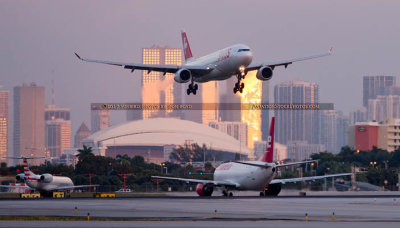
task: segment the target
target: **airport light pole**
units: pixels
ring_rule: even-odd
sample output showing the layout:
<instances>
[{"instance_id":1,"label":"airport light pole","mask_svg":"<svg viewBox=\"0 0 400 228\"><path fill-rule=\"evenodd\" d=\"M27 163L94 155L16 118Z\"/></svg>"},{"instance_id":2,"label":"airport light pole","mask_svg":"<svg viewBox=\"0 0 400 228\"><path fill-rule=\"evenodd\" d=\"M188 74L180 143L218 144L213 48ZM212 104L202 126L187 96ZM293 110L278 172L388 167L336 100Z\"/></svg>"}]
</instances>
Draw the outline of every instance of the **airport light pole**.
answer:
<instances>
[{"instance_id":1,"label":"airport light pole","mask_svg":"<svg viewBox=\"0 0 400 228\"><path fill-rule=\"evenodd\" d=\"M89 177L89 185L91 185L91 178L92 176L96 176L96 174L84 174L84 175ZM91 188L93 187L89 187L89 192L91 192Z\"/></svg>"},{"instance_id":2,"label":"airport light pole","mask_svg":"<svg viewBox=\"0 0 400 228\"><path fill-rule=\"evenodd\" d=\"M159 179L153 179L152 181L156 182L157 188L157 192L159 192L159 182L163 181L165 180Z\"/></svg>"},{"instance_id":3,"label":"airport light pole","mask_svg":"<svg viewBox=\"0 0 400 228\"><path fill-rule=\"evenodd\" d=\"M118 174L118 175L123 177L124 181L124 192L126 192L126 178L127 176L131 176L133 174Z\"/></svg>"}]
</instances>

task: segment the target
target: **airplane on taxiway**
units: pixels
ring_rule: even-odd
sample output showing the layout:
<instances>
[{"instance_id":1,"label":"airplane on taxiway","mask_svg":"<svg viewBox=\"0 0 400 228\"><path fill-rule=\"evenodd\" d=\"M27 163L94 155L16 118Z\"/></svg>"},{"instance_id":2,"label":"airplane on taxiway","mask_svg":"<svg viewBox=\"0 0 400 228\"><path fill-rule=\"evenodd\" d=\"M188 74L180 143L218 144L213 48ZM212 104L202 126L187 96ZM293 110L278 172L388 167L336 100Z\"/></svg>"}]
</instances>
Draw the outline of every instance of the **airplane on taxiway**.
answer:
<instances>
[{"instance_id":1,"label":"airplane on taxiway","mask_svg":"<svg viewBox=\"0 0 400 228\"><path fill-rule=\"evenodd\" d=\"M272 117L269 135L267 141L266 151L260 161L235 161L222 164L215 169L213 180L205 180L195 179L179 178L163 176L152 176L151 179L158 179L175 180L188 183L197 183L196 191L199 196L211 196L215 187L222 188L223 196L233 196L232 190L244 191L260 191L260 196L276 196L280 193L282 184L303 181L307 181L333 177L346 176L354 175L351 173L344 173L327 175L284 179L274 179L277 169L283 167L307 163L316 162L315 160L282 164L275 164L273 161L274 128L275 118Z\"/></svg>"},{"instance_id":2,"label":"airplane on taxiway","mask_svg":"<svg viewBox=\"0 0 400 228\"><path fill-rule=\"evenodd\" d=\"M187 91L189 96L192 92L195 96L198 86L195 82L202 83L211 81L224 80L228 79L234 75L238 78L233 91L234 93L243 92L244 85L241 81L249 71L257 71L256 77L260 80L264 81L272 79L274 68L278 66L284 66L286 67L294 62L317 58L332 54L332 47L328 52L310 56L278 61L266 62L258 64L252 64L253 55L250 48L246 45L242 44L236 44L202 57L195 59L193 56L186 33L182 30L181 32L185 62L183 65L161 65L151 64L129 63L109 61L83 58L75 52L75 54L79 59L87 62L91 62L121 66L132 71L137 70L145 70L149 73L152 71L167 73L175 73L174 80L179 83L185 83L190 82Z\"/></svg>"},{"instance_id":3,"label":"airplane on taxiway","mask_svg":"<svg viewBox=\"0 0 400 228\"><path fill-rule=\"evenodd\" d=\"M29 168L27 160L30 159L40 159L46 157L26 157L22 156L20 157L5 157L3 158L18 159L23 159L24 173L17 174L16 180L26 183L26 186L20 186L0 185L0 187L5 188L14 188L25 189L33 191L37 191L43 193L58 191L66 191L75 189L80 188L94 187L100 185L74 185L72 181L69 177L61 176L55 176L47 173L39 175L32 172Z\"/></svg>"}]
</instances>

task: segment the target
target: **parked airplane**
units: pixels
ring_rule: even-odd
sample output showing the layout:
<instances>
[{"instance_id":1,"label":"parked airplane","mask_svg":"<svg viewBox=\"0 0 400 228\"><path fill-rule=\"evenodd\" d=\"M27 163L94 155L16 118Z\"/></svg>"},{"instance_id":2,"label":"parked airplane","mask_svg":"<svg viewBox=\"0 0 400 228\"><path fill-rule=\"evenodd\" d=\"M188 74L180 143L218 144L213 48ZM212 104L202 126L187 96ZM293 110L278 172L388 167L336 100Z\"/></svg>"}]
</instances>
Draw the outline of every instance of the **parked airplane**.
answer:
<instances>
[{"instance_id":1,"label":"parked airplane","mask_svg":"<svg viewBox=\"0 0 400 228\"><path fill-rule=\"evenodd\" d=\"M308 163L317 161L308 161L283 164L277 164L273 163L274 126L275 121L274 117L272 117L269 135L267 141L266 151L260 161L235 161L222 164L216 168L213 180L204 180L194 179L178 178L162 176L152 176L151 179L160 179L175 180L190 183L198 183L196 189L197 194L201 196L211 196L215 187L223 188L223 192L224 196L233 196L232 190L249 190L260 191L260 196L277 196L281 190L281 185L287 183L314 180L332 177L345 176L353 175L350 173L333 174L329 175L284 179L274 179L277 168L294 165Z\"/></svg>"},{"instance_id":2,"label":"parked airplane","mask_svg":"<svg viewBox=\"0 0 400 228\"><path fill-rule=\"evenodd\" d=\"M65 191L80 188L94 187L99 185L81 185L75 186L72 181L69 177L59 176L54 176L48 173L40 175L34 174L29 168L27 161L29 159L39 159L45 157L26 157L20 156L22 157L6 157L4 158L19 159L23 159L24 173L17 174L16 180L21 181L26 183L26 186L18 186L0 185L0 187L5 188L19 188L26 189L34 191L38 191L44 193L58 191Z\"/></svg>"},{"instance_id":3,"label":"parked airplane","mask_svg":"<svg viewBox=\"0 0 400 228\"><path fill-rule=\"evenodd\" d=\"M278 66L286 66L295 62L326 56L331 54L332 48L326 53L304 57L278 61L266 62L259 64L251 64L253 55L249 47L243 44L236 44L197 59L193 57L192 53L186 33L182 30L181 32L185 62L183 65L163 65L149 64L129 63L90 59L82 58L76 52L75 55L81 60L91 62L121 66L127 69L131 69L131 73L136 69L141 70L145 70L149 73L152 71L167 73L175 73L174 80L179 83L185 83L190 82L187 90L187 94L193 93L195 96L198 86L195 82L203 83L208 81L225 80L236 74L237 80L233 92L243 92L244 85L241 81L249 71L257 71L256 77L263 81L272 79L274 68Z\"/></svg>"}]
</instances>

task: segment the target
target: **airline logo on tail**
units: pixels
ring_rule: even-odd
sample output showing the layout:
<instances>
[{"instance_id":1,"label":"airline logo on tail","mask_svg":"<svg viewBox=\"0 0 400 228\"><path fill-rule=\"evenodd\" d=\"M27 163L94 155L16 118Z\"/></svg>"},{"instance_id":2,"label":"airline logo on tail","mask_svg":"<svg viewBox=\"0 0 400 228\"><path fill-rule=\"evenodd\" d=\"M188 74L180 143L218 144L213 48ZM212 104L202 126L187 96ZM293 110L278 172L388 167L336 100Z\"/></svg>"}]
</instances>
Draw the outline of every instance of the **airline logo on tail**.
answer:
<instances>
[{"instance_id":1,"label":"airline logo on tail","mask_svg":"<svg viewBox=\"0 0 400 228\"><path fill-rule=\"evenodd\" d=\"M27 160L28 159L24 158L23 159L24 175L27 180L37 180L34 176L36 175L31 171L30 170L28 165Z\"/></svg>"},{"instance_id":2,"label":"airline logo on tail","mask_svg":"<svg viewBox=\"0 0 400 228\"><path fill-rule=\"evenodd\" d=\"M271 122L269 136L268 134L266 150L262 159L263 162L271 163L273 162L274 144L274 129L275 117L272 117Z\"/></svg>"},{"instance_id":3,"label":"airline logo on tail","mask_svg":"<svg viewBox=\"0 0 400 228\"><path fill-rule=\"evenodd\" d=\"M189 59L193 58L193 57L190 47L186 33L183 29L181 32L182 38L183 49L184 53L185 61L187 61Z\"/></svg>"}]
</instances>

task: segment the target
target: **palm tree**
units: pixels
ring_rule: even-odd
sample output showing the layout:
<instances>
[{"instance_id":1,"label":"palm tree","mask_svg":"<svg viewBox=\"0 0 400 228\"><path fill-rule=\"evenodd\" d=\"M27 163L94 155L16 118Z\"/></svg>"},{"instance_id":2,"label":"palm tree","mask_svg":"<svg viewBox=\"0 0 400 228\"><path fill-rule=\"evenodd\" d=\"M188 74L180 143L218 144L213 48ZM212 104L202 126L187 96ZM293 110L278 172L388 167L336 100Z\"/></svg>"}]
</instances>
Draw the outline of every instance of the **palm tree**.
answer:
<instances>
[{"instance_id":1,"label":"palm tree","mask_svg":"<svg viewBox=\"0 0 400 228\"><path fill-rule=\"evenodd\" d=\"M92 151L92 147L88 147L85 145L83 145L83 149L80 149L76 150L80 153L77 156L80 161L84 160L87 157L94 156L93 152Z\"/></svg>"}]
</instances>

